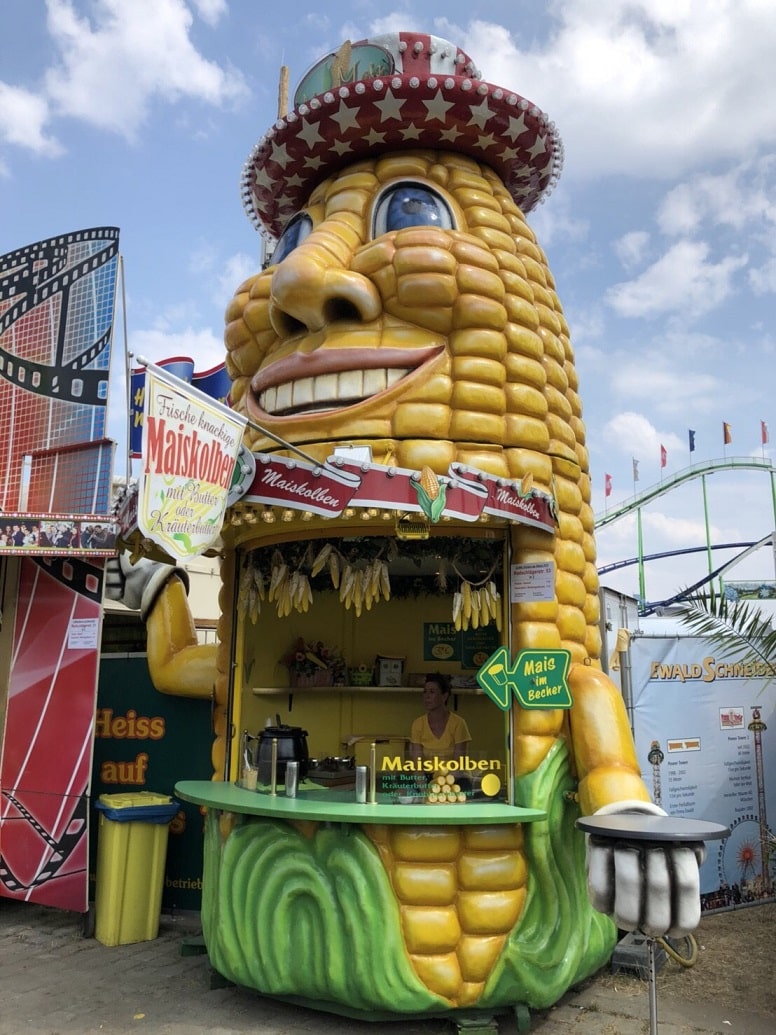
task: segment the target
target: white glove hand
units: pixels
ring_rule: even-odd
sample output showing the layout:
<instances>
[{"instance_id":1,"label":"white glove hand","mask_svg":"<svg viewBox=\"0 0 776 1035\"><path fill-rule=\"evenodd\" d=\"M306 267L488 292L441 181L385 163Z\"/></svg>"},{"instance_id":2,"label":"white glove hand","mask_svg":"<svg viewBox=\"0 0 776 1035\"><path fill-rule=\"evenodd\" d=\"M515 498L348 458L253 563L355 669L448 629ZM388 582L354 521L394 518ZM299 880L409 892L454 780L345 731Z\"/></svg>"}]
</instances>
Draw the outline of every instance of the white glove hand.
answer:
<instances>
[{"instance_id":1,"label":"white glove hand","mask_svg":"<svg viewBox=\"0 0 776 1035\"><path fill-rule=\"evenodd\" d=\"M596 910L611 916L619 928L628 931L637 930L649 937L659 937L665 934L679 937L697 928L700 917L699 868L705 858L706 852L704 843L656 843L647 841L605 838L587 833L587 882L589 899ZM665 816L664 810L648 802L626 801L606 806L596 812L597 816L631 813Z\"/></svg>"},{"instance_id":2,"label":"white glove hand","mask_svg":"<svg viewBox=\"0 0 776 1035\"><path fill-rule=\"evenodd\" d=\"M181 578L188 593L189 579L184 569L145 558L140 558L133 566L126 551L116 557L109 558L106 564L105 594L108 598L122 603L128 608L141 611L141 617L145 620L153 604L169 578L175 575Z\"/></svg>"}]
</instances>

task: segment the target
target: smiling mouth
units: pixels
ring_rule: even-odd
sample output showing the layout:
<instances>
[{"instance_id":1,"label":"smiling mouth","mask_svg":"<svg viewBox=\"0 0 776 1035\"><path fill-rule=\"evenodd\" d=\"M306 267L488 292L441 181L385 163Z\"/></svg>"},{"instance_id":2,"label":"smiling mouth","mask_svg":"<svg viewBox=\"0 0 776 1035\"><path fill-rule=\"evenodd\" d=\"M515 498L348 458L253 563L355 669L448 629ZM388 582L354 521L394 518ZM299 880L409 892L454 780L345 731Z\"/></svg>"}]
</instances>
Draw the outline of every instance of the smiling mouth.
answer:
<instances>
[{"instance_id":1,"label":"smiling mouth","mask_svg":"<svg viewBox=\"0 0 776 1035\"><path fill-rule=\"evenodd\" d=\"M311 414L350 407L370 400L393 388L441 352L438 347L414 349L381 348L375 349L350 348L342 349L321 349L311 353L295 353L274 362L257 373L252 382L253 399L265 415L279 418Z\"/></svg>"},{"instance_id":2,"label":"smiling mouth","mask_svg":"<svg viewBox=\"0 0 776 1035\"><path fill-rule=\"evenodd\" d=\"M389 369L357 370L306 377L269 387L258 395L258 402L264 412L272 416L289 416L301 413L311 413L354 405L371 398L392 387L410 373L410 369L393 368Z\"/></svg>"}]
</instances>

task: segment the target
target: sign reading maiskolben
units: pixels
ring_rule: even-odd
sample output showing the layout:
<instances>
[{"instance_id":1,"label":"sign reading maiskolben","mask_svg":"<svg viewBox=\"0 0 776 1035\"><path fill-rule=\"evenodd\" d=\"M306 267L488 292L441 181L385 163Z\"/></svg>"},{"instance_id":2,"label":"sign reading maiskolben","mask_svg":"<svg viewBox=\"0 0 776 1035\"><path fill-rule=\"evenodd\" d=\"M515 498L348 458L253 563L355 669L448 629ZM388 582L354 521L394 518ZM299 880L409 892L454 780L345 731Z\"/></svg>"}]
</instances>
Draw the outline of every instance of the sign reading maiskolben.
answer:
<instances>
[{"instance_id":1,"label":"sign reading maiskolben","mask_svg":"<svg viewBox=\"0 0 776 1035\"><path fill-rule=\"evenodd\" d=\"M232 475L246 422L245 418L152 364L147 363L142 455L144 475L138 497L138 525L142 533L173 556L183 560L196 556L216 540L222 527Z\"/></svg>"}]
</instances>

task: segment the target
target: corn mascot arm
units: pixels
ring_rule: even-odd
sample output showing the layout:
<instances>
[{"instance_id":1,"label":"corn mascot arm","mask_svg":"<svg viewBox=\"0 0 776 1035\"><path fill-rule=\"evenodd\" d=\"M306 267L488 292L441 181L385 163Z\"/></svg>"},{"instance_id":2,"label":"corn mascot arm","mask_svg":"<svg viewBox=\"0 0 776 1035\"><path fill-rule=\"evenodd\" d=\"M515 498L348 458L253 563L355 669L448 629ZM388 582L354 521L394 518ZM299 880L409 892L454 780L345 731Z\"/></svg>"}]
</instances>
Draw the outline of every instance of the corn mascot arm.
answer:
<instances>
[{"instance_id":1,"label":"corn mascot arm","mask_svg":"<svg viewBox=\"0 0 776 1035\"><path fill-rule=\"evenodd\" d=\"M211 644L199 644L187 598L189 579L184 569L143 558L133 564L125 551L108 562L106 578L106 596L140 612L147 629L147 653L149 670L154 687L160 692L175 696L207 699L212 696L215 677L215 647Z\"/></svg>"}]
</instances>

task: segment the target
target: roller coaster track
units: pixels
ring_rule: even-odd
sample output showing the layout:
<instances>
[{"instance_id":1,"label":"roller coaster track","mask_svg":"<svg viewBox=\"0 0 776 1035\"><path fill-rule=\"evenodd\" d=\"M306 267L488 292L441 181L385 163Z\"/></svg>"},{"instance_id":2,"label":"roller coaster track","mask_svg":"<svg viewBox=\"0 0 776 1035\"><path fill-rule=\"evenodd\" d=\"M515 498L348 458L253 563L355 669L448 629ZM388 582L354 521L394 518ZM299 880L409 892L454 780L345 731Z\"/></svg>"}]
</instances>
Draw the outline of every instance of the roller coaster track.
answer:
<instances>
[{"instance_id":1,"label":"roller coaster track","mask_svg":"<svg viewBox=\"0 0 776 1035\"><path fill-rule=\"evenodd\" d=\"M727 570L735 566L751 554L766 546L774 546L774 535L770 534L756 543L743 544L727 544L718 548L722 549L743 546L747 548L693 584L683 589L671 597L661 601L644 602L639 609L639 614L644 616L656 613L692 595L697 590L715 579L722 577ZM696 550L706 551L705 547L679 551L672 551L643 558L644 561L683 553L696 552ZM638 557L631 562L626 563L638 563ZM609 571L614 566L609 566ZM712 545L711 549L717 548Z\"/></svg>"},{"instance_id":2,"label":"roller coaster track","mask_svg":"<svg viewBox=\"0 0 776 1035\"><path fill-rule=\"evenodd\" d=\"M772 478L776 472L771 458L739 457L733 457L706 461L681 470L675 474L648 488L641 493L626 499L615 508L595 517L596 531L616 521L685 483L704 476L727 470L758 470L770 473Z\"/></svg>"},{"instance_id":3,"label":"roller coaster track","mask_svg":"<svg viewBox=\"0 0 776 1035\"><path fill-rule=\"evenodd\" d=\"M774 524L776 524L776 483L773 478L776 471L770 458L734 457L713 460L686 468L668 478L619 504L615 509L598 516L595 520L596 531L614 522L685 483L723 470L760 470L770 474L774 513ZM641 569L646 561L698 552L710 552L717 549L738 549L742 551L692 585L683 589L668 599L655 602L640 601L639 611L641 615L653 614L686 598L701 587L722 576L724 572L738 564L751 554L766 546L774 547L774 534L772 533L757 542L731 543L681 549L646 555L612 563L599 569L599 575L637 563Z\"/></svg>"},{"instance_id":4,"label":"roller coaster track","mask_svg":"<svg viewBox=\"0 0 776 1035\"><path fill-rule=\"evenodd\" d=\"M751 541L720 544L714 544L709 547L705 546L691 547L659 552L645 555L641 558L637 557L628 558L599 567L597 572L600 576L619 569L635 565L641 561L646 562L663 559L674 556L682 556L694 553L706 553L710 550L744 549L747 554L750 547L756 546L758 548L762 545L768 545L768 542L755 543ZM767 537L769 542L771 537ZM743 554L739 559L743 559Z\"/></svg>"}]
</instances>

